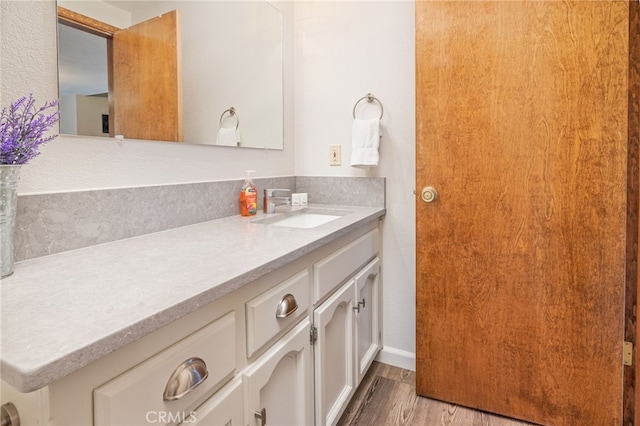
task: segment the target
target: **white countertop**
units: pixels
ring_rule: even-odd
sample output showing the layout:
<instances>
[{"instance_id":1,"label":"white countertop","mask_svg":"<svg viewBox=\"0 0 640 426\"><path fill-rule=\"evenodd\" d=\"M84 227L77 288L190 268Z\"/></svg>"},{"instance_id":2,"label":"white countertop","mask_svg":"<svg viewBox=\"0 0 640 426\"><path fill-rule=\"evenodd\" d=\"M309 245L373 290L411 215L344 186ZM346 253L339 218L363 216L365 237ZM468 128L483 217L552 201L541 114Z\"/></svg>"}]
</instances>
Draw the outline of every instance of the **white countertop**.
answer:
<instances>
[{"instance_id":1,"label":"white countertop","mask_svg":"<svg viewBox=\"0 0 640 426\"><path fill-rule=\"evenodd\" d=\"M252 217L235 216L15 263L13 275L0 281L1 336L0 361L2 379L23 393L39 389L247 284L370 221L384 215L386 209L345 206L326 206L353 212L316 228L304 229L268 226L251 222L262 218L262 214Z\"/></svg>"}]
</instances>

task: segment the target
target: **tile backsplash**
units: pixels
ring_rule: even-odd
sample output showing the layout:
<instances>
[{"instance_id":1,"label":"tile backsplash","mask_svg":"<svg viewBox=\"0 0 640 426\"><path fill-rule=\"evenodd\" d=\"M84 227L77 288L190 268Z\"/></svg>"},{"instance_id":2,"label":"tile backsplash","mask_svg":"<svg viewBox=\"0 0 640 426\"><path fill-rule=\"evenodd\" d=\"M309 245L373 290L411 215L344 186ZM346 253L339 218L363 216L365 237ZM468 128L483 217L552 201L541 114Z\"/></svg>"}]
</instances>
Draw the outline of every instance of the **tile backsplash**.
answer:
<instances>
[{"instance_id":1,"label":"tile backsplash","mask_svg":"<svg viewBox=\"0 0 640 426\"><path fill-rule=\"evenodd\" d=\"M18 196L15 238L15 261L23 260L193 224L239 214L238 195L244 180L224 181L99 190ZM323 204L356 205L374 207L385 207L385 178L321 177L292 177L262 178L253 179L259 191L258 206L262 208L263 188L288 188L295 192L308 192L310 203Z\"/></svg>"},{"instance_id":2,"label":"tile backsplash","mask_svg":"<svg viewBox=\"0 0 640 426\"><path fill-rule=\"evenodd\" d=\"M383 207L386 205L385 200L385 178L353 177L310 177L298 176L296 179L296 192L305 192L309 194L309 202L317 204L354 205L365 207Z\"/></svg>"}]
</instances>

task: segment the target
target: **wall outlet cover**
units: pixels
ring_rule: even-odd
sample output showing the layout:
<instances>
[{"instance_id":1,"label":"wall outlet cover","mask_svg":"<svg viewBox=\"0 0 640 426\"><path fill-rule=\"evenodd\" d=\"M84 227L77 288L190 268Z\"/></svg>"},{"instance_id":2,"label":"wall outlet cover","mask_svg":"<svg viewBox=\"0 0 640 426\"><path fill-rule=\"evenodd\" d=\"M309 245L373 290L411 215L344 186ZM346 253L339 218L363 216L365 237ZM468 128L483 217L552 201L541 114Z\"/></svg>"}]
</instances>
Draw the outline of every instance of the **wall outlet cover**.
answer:
<instances>
[{"instance_id":1,"label":"wall outlet cover","mask_svg":"<svg viewBox=\"0 0 640 426\"><path fill-rule=\"evenodd\" d=\"M328 163L332 166L340 166L341 164L341 145L331 145L330 148L330 163Z\"/></svg>"}]
</instances>

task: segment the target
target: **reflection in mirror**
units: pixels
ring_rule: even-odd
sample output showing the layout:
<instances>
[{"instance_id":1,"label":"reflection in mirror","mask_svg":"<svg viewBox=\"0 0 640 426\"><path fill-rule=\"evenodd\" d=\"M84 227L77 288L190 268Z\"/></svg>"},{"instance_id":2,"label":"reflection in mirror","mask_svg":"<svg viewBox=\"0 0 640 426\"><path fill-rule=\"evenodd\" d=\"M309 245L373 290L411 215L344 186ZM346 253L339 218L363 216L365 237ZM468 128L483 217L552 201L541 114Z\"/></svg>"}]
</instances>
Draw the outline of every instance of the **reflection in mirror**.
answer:
<instances>
[{"instance_id":1,"label":"reflection in mirror","mask_svg":"<svg viewBox=\"0 0 640 426\"><path fill-rule=\"evenodd\" d=\"M223 133L227 134L239 123L236 133L237 147L283 149L282 14L270 4L262 1L140 1L58 0L59 14L66 9L73 19L61 17L58 24L59 58L59 83L61 102L61 133L93 136L123 134L125 138L168 141L215 145ZM125 64L131 67L147 48L136 42L119 42L126 29L133 33L145 21L154 21L176 10L176 41L171 54L177 59L173 73L176 84L151 82L169 67L167 59L139 61L153 64L151 70L143 71L137 63L134 70L121 68ZM131 78L152 87L153 98L144 100L144 90L138 85L119 90L120 82ZM118 44L135 45L133 56L120 56ZM175 137L155 134L165 123ZM166 111L176 109L176 122L169 126L174 118L160 118ZM170 87L174 95L162 95L158 89ZM84 20L102 27L97 29L78 21ZM225 114L232 107L235 115ZM160 30L151 30L151 34L158 34ZM90 113L90 118L83 117L83 113ZM139 110L125 109L134 106Z\"/></svg>"},{"instance_id":2,"label":"reflection in mirror","mask_svg":"<svg viewBox=\"0 0 640 426\"><path fill-rule=\"evenodd\" d=\"M108 101L107 50L107 39L103 37L65 25L59 25L58 32L59 40L73 40L73 49L59 49L59 62L64 65L59 68L60 113L63 118L60 122L60 132L66 134L76 134L92 136L109 136L108 116L109 112ZM102 125L106 117L106 126ZM87 114L87 119L81 116Z\"/></svg>"}]
</instances>

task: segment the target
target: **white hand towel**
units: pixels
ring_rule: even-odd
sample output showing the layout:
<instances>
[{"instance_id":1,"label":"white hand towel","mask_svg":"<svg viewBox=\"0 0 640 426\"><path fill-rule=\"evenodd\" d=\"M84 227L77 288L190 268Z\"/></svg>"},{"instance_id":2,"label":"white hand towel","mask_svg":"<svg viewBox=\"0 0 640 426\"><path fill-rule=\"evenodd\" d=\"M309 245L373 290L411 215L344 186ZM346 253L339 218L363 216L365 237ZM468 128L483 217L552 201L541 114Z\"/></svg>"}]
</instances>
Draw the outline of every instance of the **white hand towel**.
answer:
<instances>
[{"instance_id":1,"label":"white hand towel","mask_svg":"<svg viewBox=\"0 0 640 426\"><path fill-rule=\"evenodd\" d=\"M366 119L366 120L355 118L352 131L352 142L351 165L353 167L369 168L378 166L379 160L379 154L378 150L380 142L380 119Z\"/></svg>"},{"instance_id":2,"label":"white hand towel","mask_svg":"<svg viewBox=\"0 0 640 426\"><path fill-rule=\"evenodd\" d=\"M235 127L228 127L230 128L221 127L218 132L217 136L216 145L233 146L238 146L238 136Z\"/></svg>"}]
</instances>

